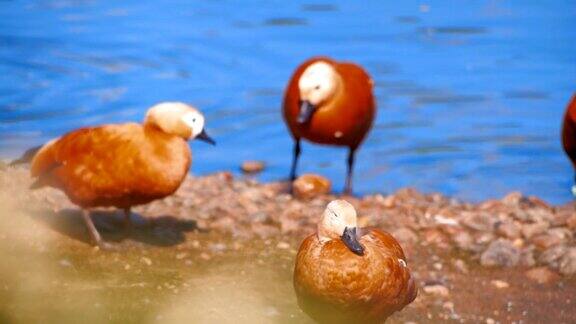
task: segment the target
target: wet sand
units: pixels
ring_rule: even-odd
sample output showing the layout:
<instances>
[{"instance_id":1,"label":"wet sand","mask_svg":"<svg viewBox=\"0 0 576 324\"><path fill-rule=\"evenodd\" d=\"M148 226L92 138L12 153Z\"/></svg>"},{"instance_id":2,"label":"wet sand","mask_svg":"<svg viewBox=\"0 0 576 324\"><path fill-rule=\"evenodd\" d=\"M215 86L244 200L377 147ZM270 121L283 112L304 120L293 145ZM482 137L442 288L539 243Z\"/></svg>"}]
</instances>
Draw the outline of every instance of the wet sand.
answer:
<instances>
[{"instance_id":1,"label":"wet sand","mask_svg":"<svg viewBox=\"0 0 576 324\"><path fill-rule=\"evenodd\" d=\"M174 196L136 209L135 226L129 233L123 230L121 213L111 210L98 211L94 219L105 240L112 243L113 251L101 251L87 244L88 237L77 209L59 192L49 189L31 192L26 189L31 181L25 168L0 170L0 322L105 322L197 322L306 323L311 321L297 307L291 280L294 259L300 240L312 232L325 204L337 196L325 195L309 200L294 199L288 194L286 183L259 183L249 178L234 179L230 173L224 172L202 177L189 177ZM425 195L411 189L403 189L393 194L346 198L358 208L361 226L375 226L393 233L401 242L408 256L408 262L420 284L420 294L415 302L391 318L391 323L462 322L570 323L576 321L574 259L576 217L573 205L551 206L536 198L512 193L501 199L471 204L437 194Z\"/></svg>"}]
</instances>

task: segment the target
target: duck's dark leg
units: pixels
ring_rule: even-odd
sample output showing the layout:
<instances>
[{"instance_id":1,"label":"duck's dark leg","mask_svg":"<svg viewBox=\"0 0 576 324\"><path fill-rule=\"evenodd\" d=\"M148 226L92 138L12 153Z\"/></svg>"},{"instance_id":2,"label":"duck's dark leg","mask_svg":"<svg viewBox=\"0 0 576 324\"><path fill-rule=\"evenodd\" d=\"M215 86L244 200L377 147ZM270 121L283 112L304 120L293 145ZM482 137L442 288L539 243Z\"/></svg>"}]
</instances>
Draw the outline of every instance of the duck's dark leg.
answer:
<instances>
[{"instance_id":1,"label":"duck's dark leg","mask_svg":"<svg viewBox=\"0 0 576 324\"><path fill-rule=\"evenodd\" d=\"M94 224L90 216L90 211L87 209L83 209L82 212L82 216L87 227L89 234L94 245L99 246L101 246L102 242L101 237Z\"/></svg>"},{"instance_id":2,"label":"duck's dark leg","mask_svg":"<svg viewBox=\"0 0 576 324\"><path fill-rule=\"evenodd\" d=\"M355 154L356 148L350 148L347 161L347 176L344 190L344 194L351 195L352 193L352 181L353 169L355 158Z\"/></svg>"},{"instance_id":3,"label":"duck's dark leg","mask_svg":"<svg viewBox=\"0 0 576 324\"><path fill-rule=\"evenodd\" d=\"M292 163L290 176L290 180L293 181L296 179L296 172L298 160L301 152L300 138L295 139L295 140L293 152L293 159Z\"/></svg>"},{"instance_id":4,"label":"duck's dark leg","mask_svg":"<svg viewBox=\"0 0 576 324\"><path fill-rule=\"evenodd\" d=\"M131 219L131 208L129 207L123 209L124 215L124 229L126 230L130 230L132 226Z\"/></svg>"}]
</instances>

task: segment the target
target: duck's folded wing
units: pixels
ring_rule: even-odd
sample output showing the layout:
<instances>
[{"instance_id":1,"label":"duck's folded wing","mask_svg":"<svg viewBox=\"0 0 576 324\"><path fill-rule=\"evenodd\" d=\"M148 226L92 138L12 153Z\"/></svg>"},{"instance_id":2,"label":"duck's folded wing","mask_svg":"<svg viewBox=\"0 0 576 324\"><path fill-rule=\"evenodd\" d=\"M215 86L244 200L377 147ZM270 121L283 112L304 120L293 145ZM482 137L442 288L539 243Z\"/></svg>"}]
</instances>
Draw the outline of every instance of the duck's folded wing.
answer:
<instances>
[{"instance_id":1,"label":"duck's folded wing","mask_svg":"<svg viewBox=\"0 0 576 324\"><path fill-rule=\"evenodd\" d=\"M395 238L390 234L384 231L376 229L370 229L369 232L374 238L378 240L379 244L380 244L386 247L386 251L390 253L395 257L406 261L406 257L402 248Z\"/></svg>"},{"instance_id":2,"label":"duck's folded wing","mask_svg":"<svg viewBox=\"0 0 576 324\"><path fill-rule=\"evenodd\" d=\"M384 251L385 257L388 261L390 266L390 271L392 275L389 279L388 287L390 296L394 296L390 302L396 305L396 310L400 310L405 306L409 304L417 297L418 289L414 278L408 266L406 258L402 248L393 236L386 232L375 229L370 231L371 237L378 241L382 247L381 251Z\"/></svg>"},{"instance_id":3,"label":"duck's folded wing","mask_svg":"<svg viewBox=\"0 0 576 324\"><path fill-rule=\"evenodd\" d=\"M125 167L121 164L111 162L119 159L119 151L124 154L138 150L137 145L131 141L129 125L111 125L99 127L78 129L48 143L41 148L33 159L31 169L31 175L37 179L35 186L51 185L59 187L63 182L74 181L80 181L95 176L99 176L99 182L106 180L100 177L104 174L115 174L126 177L128 175L119 170L110 173L110 168Z\"/></svg>"}]
</instances>

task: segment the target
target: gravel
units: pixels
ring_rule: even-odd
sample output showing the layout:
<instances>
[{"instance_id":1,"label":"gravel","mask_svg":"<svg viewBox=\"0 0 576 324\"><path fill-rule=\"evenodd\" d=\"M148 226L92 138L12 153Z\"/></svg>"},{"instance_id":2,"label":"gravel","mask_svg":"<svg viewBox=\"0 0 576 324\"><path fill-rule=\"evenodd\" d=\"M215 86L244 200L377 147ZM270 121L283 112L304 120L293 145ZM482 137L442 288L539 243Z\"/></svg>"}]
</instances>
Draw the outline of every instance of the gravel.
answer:
<instances>
[{"instance_id":1,"label":"gravel","mask_svg":"<svg viewBox=\"0 0 576 324\"><path fill-rule=\"evenodd\" d=\"M394 234L403 245L418 244L429 245L466 252L483 266L492 267L505 267L524 266L541 268L545 267L566 276L576 275L576 210L573 203L553 207L536 197L526 197L516 191L500 199L492 199L476 204L464 202L438 194L423 194L412 188L405 188L391 194L375 194L362 197L345 197L357 208L360 225L368 227L377 227ZM135 208L135 212L145 219L171 219L175 223L187 222L197 231L217 231L245 239L253 238L288 237L301 238L315 231L317 222L328 202L339 197L331 193L329 180L316 175L301 176L302 187L314 189L295 198L290 193L290 185L286 182L260 183L249 177L236 178L229 172L220 172L215 174L199 177L188 176L177 192L168 198ZM32 191L27 189L31 182L27 169L9 167L0 172L0 188L11 188L10 192L0 193L23 208L58 210L74 207L61 192L51 189ZM171 239L182 239L169 231L170 227L155 223L153 232ZM465 267L457 264L463 273Z\"/></svg>"}]
</instances>

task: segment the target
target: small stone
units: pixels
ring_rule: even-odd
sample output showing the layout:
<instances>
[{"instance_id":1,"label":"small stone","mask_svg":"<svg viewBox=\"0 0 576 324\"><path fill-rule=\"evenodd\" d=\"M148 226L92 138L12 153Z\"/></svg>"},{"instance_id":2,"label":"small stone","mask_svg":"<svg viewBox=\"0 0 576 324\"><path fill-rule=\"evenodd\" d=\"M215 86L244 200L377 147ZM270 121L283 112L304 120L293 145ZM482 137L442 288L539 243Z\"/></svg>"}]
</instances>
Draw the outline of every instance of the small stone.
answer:
<instances>
[{"instance_id":1,"label":"small stone","mask_svg":"<svg viewBox=\"0 0 576 324\"><path fill-rule=\"evenodd\" d=\"M550 221L550 225L553 227L558 227L567 225L567 221L570 216L569 214L560 212L558 212L553 214Z\"/></svg>"},{"instance_id":2,"label":"small stone","mask_svg":"<svg viewBox=\"0 0 576 324\"><path fill-rule=\"evenodd\" d=\"M521 253L519 265L527 267L531 267L535 265L536 263L534 256L534 254L533 249L529 248L525 249L523 249Z\"/></svg>"},{"instance_id":3,"label":"small stone","mask_svg":"<svg viewBox=\"0 0 576 324\"><path fill-rule=\"evenodd\" d=\"M523 196L521 192L516 191L508 194L503 198L502 197L502 202L507 205L512 206L518 206L522 200L523 198Z\"/></svg>"},{"instance_id":4,"label":"small stone","mask_svg":"<svg viewBox=\"0 0 576 324\"><path fill-rule=\"evenodd\" d=\"M145 265L151 266L152 264L152 260L147 257L142 257L141 259L142 263L147 264Z\"/></svg>"},{"instance_id":5,"label":"small stone","mask_svg":"<svg viewBox=\"0 0 576 324\"><path fill-rule=\"evenodd\" d=\"M494 319L490 318L487 318L485 322L487 323L485 324L494 324L496 323Z\"/></svg>"},{"instance_id":6,"label":"small stone","mask_svg":"<svg viewBox=\"0 0 576 324\"><path fill-rule=\"evenodd\" d=\"M491 199L483 202L478 206L480 210L491 210L500 208L500 207L502 204L502 202L498 200Z\"/></svg>"},{"instance_id":7,"label":"small stone","mask_svg":"<svg viewBox=\"0 0 576 324\"><path fill-rule=\"evenodd\" d=\"M290 245L286 242L280 241L282 242L280 242L275 246L279 249L281 249L285 250L290 248Z\"/></svg>"},{"instance_id":8,"label":"small stone","mask_svg":"<svg viewBox=\"0 0 576 324\"><path fill-rule=\"evenodd\" d=\"M251 174L261 172L265 167L265 163L261 161L246 161L242 163L241 168L242 172L247 174Z\"/></svg>"},{"instance_id":9,"label":"small stone","mask_svg":"<svg viewBox=\"0 0 576 324\"><path fill-rule=\"evenodd\" d=\"M566 220L566 224L568 228L572 230L576 230L576 214L575 214L571 216Z\"/></svg>"},{"instance_id":10,"label":"small stone","mask_svg":"<svg viewBox=\"0 0 576 324\"><path fill-rule=\"evenodd\" d=\"M553 228L549 229L547 233L553 236L557 236L560 240L564 242L572 239L573 235L572 231L564 227L560 227L558 228Z\"/></svg>"},{"instance_id":11,"label":"small stone","mask_svg":"<svg viewBox=\"0 0 576 324\"><path fill-rule=\"evenodd\" d=\"M255 222L266 223L270 222L270 216L265 212L260 211L250 215L250 218Z\"/></svg>"},{"instance_id":12,"label":"small stone","mask_svg":"<svg viewBox=\"0 0 576 324\"><path fill-rule=\"evenodd\" d=\"M550 205L540 198L536 196L530 196L527 198L527 202L533 207L539 207L539 209L550 210L551 210Z\"/></svg>"},{"instance_id":13,"label":"small stone","mask_svg":"<svg viewBox=\"0 0 576 324\"><path fill-rule=\"evenodd\" d=\"M565 275L571 275L576 274L576 247L573 247L568 250L563 256L560 261L559 266L559 272Z\"/></svg>"},{"instance_id":14,"label":"small stone","mask_svg":"<svg viewBox=\"0 0 576 324\"><path fill-rule=\"evenodd\" d=\"M553 246L559 245L562 241L561 238L555 235L546 234L542 234L533 238L532 241L536 247L540 249L540 250L544 250L549 248Z\"/></svg>"},{"instance_id":15,"label":"small stone","mask_svg":"<svg viewBox=\"0 0 576 324\"><path fill-rule=\"evenodd\" d=\"M519 218L528 221L532 223L544 223L548 224L553 221L553 214L549 209L537 208L530 208L525 210Z\"/></svg>"},{"instance_id":16,"label":"small stone","mask_svg":"<svg viewBox=\"0 0 576 324\"><path fill-rule=\"evenodd\" d=\"M539 284L548 284L553 283L559 280L560 276L550 270L546 267L540 267L534 268L529 270L525 272L525 276L529 279Z\"/></svg>"},{"instance_id":17,"label":"small stone","mask_svg":"<svg viewBox=\"0 0 576 324\"><path fill-rule=\"evenodd\" d=\"M441 231L435 228L428 228L430 229L426 229L423 233L423 237L424 241L428 244L434 244L439 246L444 244L446 240L445 234Z\"/></svg>"},{"instance_id":18,"label":"small stone","mask_svg":"<svg viewBox=\"0 0 576 324\"><path fill-rule=\"evenodd\" d=\"M463 250L466 251L471 251L475 249L474 239L473 238L468 232L464 231L460 231L455 234L452 238L452 239L458 248Z\"/></svg>"},{"instance_id":19,"label":"small stone","mask_svg":"<svg viewBox=\"0 0 576 324\"><path fill-rule=\"evenodd\" d=\"M510 222L501 223L496 226L496 230L497 234L506 238L512 239L516 239L520 237L522 232L521 233L521 228L519 224L515 222L510 221Z\"/></svg>"},{"instance_id":20,"label":"small stone","mask_svg":"<svg viewBox=\"0 0 576 324\"><path fill-rule=\"evenodd\" d=\"M484 266L497 266L512 267L517 265L520 259L520 253L519 249L514 246L510 241L503 239L498 239L490 244L486 250L482 254L480 259L480 263Z\"/></svg>"},{"instance_id":21,"label":"small stone","mask_svg":"<svg viewBox=\"0 0 576 324\"><path fill-rule=\"evenodd\" d=\"M453 261L453 265L460 273L467 274L469 271L468 267L465 261L464 261L460 259L457 259Z\"/></svg>"},{"instance_id":22,"label":"small stone","mask_svg":"<svg viewBox=\"0 0 576 324\"><path fill-rule=\"evenodd\" d=\"M435 215L434 218L435 222L440 225L455 226L459 225L459 221L456 219L450 217L446 217L443 215Z\"/></svg>"},{"instance_id":23,"label":"small stone","mask_svg":"<svg viewBox=\"0 0 576 324\"><path fill-rule=\"evenodd\" d=\"M474 230L485 232L488 232L493 230L496 224L496 220L490 214L483 212L478 213L469 213L464 216L462 221L464 225Z\"/></svg>"},{"instance_id":24,"label":"small stone","mask_svg":"<svg viewBox=\"0 0 576 324\"><path fill-rule=\"evenodd\" d=\"M433 264L433 268L438 271L442 270L443 266L442 263L438 262L437 262Z\"/></svg>"},{"instance_id":25,"label":"small stone","mask_svg":"<svg viewBox=\"0 0 576 324\"><path fill-rule=\"evenodd\" d=\"M502 198L502 202L507 205L511 206L515 206L519 205L523 198L522 193L518 191L513 191Z\"/></svg>"},{"instance_id":26,"label":"small stone","mask_svg":"<svg viewBox=\"0 0 576 324\"><path fill-rule=\"evenodd\" d=\"M309 199L323 195L329 193L331 190L331 182L326 178L318 175L312 174L304 174L296 179L293 183L293 192L296 197L302 199Z\"/></svg>"},{"instance_id":27,"label":"small stone","mask_svg":"<svg viewBox=\"0 0 576 324\"><path fill-rule=\"evenodd\" d=\"M223 243L210 243L208 246L208 248L211 252L215 253L219 253L223 252L227 250L227 245Z\"/></svg>"},{"instance_id":28,"label":"small stone","mask_svg":"<svg viewBox=\"0 0 576 324\"><path fill-rule=\"evenodd\" d=\"M395 196L393 195L389 195L383 199L383 206L386 208L393 208L395 205Z\"/></svg>"},{"instance_id":29,"label":"small stone","mask_svg":"<svg viewBox=\"0 0 576 324\"><path fill-rule=\"evenodd\" d=\"M203 251L200 255L200 258L204 260L210 260L211 258L211 257L208 253L204 252Z\"/></svg>"},{"instance_id":30,"label":"small stone","mask_svg":"<svg viewBox=\"0 0 576 324\"><path fill-rule=\"evenodd\" d=\"M523 239L519 238L518 238L514 240L513 240L512 244L516 247L519 248L523 248L525 244L525 241Z\"/></svg>"},{"instance_id":31,"label":"small stone","mask_svg":"<svg viewBox=\"0 0 576 324\"><path fill-rule=\"evenodd\" d=\"M432 285L424 286L423 289L426 294L427 294L444 297L446 297L449 295L449 291L447 287L443 286L444 285L434 284L436 285Z\"/></svg>"},{"instance_id":32,"label":"small stone","mask_svg":"<svg viewBox=\"0 0 576 324\"><path fill-rule=\"evenodd\" d=\"M176 259L181 260L187 257L188 255L189 254L185 252L181 252L181 253L176 254Z\"/></svg>"},{"instance_id":33,"label":"small stone","mask_svg":"<svg viewBox=\"0 0 576 324\"><path fill-rule=\"evenodd\" d=\"M547 223L541 222L539 223L527 224L522 227L522 232L523 236L527 239L529 239L536 235L541 234L547 230L549 226Z\"/></svg>"},{"instance_id":34,"label":"small stone","mask_svg":"<svg viewBox=\"0 0 576 324\"><path fill-rule=\"evenodd\" d=\"M218 178L223 180L227 182L230 182L234 179L234 175L229 171L222 171L224 172L219 172L217 175Z\"/></svg>"},{"instance_id":35,"label":"small stone","mask_svg":"<svg viewBox=\"0 0 576 324\"><path fill-rule=\"evenodd\" d=\"M510 286L508 282L500 280L492 280L491 283L494 286L499 289L502 289L509 288L509 286Z\"/></svg>"},{"instance_id":36,"label":"small stone","mask_svg":"<svg viewBox=\"0 0 576 324\"><path fill-rule=\"evenodd\" d=\"M557 245L546 250L539 256L538 261L542 263L552 265L556 265L556 263L567 251L567 250L566 246L562 245Z\"/></svg>"},{"instance_id":37,"label":"small stone","mask_svg":"<svg viewBox=\"0 0 576 324\"><path fill-rule=\"evenodd\" d=\"M476 243L483 244L481 245L486 245L494 241L495 237L491 232L486 232L484 233L478 233L480 234L476 236Z\"/></svg>"}]
</instances>

